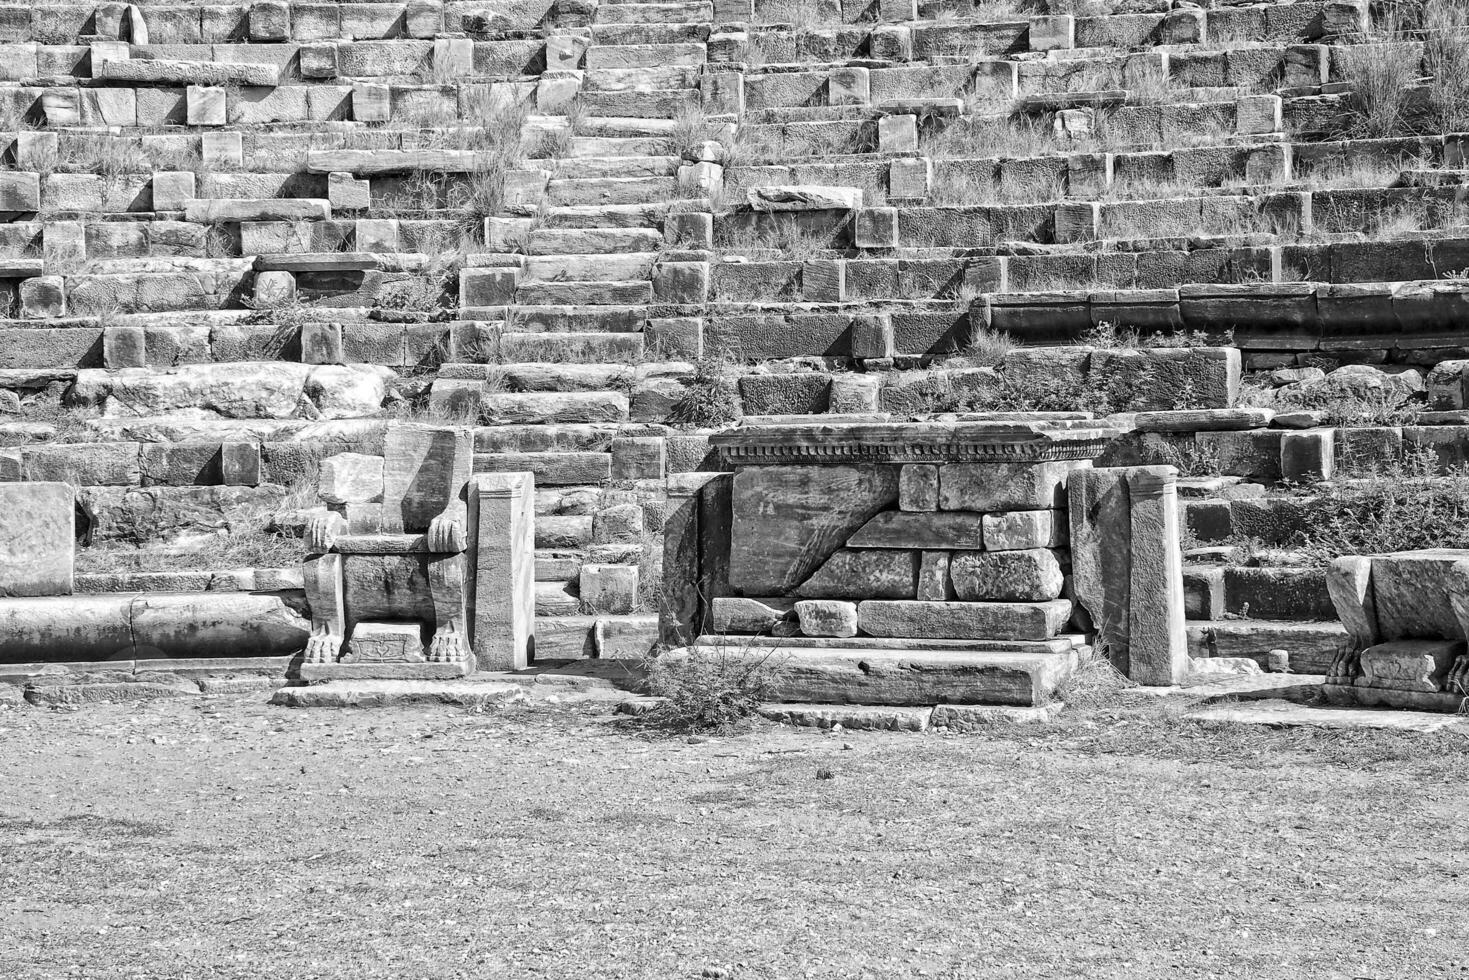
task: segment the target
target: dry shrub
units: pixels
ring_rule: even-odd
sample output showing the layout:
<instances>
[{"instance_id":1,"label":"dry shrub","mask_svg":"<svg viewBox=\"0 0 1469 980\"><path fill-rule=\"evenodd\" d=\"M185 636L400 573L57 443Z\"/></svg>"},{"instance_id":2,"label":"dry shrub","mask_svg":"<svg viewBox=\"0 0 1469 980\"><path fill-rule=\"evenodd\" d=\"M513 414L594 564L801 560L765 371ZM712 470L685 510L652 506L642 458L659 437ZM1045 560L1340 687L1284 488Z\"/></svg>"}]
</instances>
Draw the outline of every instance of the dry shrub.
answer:
<instances>
[{"instance_id":1,"label":"dry shrub","mask_svg":"<svg viewBox=\"0 0 1469 980\"><path fill-rule=\"evenodd\" d=\"M1075 670L1060 682L1054 692L1053 700L1064 703L1068 708L1082 709L1115 706L1121 691L1138 685L1129 679L1112 664L1104 652L1093 646L1081 648Z\"/></svg>"},{"instance_id":2,"label":"dry shrub","mask_svg":"<svg viewBox=\"0 0 1469 980\"><path fill-rule=\"evenodd\" d=\"M665 653L651 657L645 662L647 691L665 700L642 718L647 724L680 732L701 731L727 734L737 731L747 724L765 700L771 685L775 668L772 659L775 649L734 648L722 646L692 646L677 654Z\"/></svg>"}]
</instances>

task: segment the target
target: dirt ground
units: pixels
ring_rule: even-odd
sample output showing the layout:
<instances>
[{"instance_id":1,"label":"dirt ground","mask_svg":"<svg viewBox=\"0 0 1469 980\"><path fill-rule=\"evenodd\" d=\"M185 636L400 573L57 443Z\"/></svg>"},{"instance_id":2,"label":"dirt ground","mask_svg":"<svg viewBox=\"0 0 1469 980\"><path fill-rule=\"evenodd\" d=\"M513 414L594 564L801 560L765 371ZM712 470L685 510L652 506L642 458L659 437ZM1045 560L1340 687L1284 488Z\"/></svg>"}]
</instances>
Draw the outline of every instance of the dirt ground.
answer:
<instances>
[{"instance_id":1,"label":"dirt ground","mask_svg":"<svg viewBox=\"0 0 1469 980\"><path fill-rule=\"evenodd\" d=\"M1462 734L1271 732L1158 718L1075 717L1045 730L1008 729L980 736L816 732L763 725L732 739L659 738L625 728L599 703L502 708L476 715L459 709L291 710L243 697L83 707L79 710L0 709L0 978L175 978L758 978L1418 978L1469 975L1469 801Z\"/></svg>"}]
</instances>

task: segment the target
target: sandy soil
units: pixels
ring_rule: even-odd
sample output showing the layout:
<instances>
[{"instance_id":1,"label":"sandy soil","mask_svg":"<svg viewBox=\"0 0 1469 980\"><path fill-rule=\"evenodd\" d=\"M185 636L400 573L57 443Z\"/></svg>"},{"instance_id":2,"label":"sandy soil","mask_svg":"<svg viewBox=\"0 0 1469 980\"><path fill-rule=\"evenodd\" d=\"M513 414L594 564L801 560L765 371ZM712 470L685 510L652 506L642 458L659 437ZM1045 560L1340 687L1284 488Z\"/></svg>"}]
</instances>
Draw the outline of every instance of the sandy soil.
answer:
<instances>
[{"instance_id":1,"label":"sandy soil","mask_svg":"<svg viewBox=\"0 0 1469 980\"><path fill-rule=\"evenodd\" d=\"M1076 718L1040 733L1017 729L981 736L827 733L765 726L728 740L653 737L623 728L600 703L509 708L480 715L454 709L294 710L266 706L259 697L59 709L0 708L0 978L544 977L553 978L1172 978L1433 977L1469 974L1465 738L1456 734L1273 732L1158 719Z\"/></svg>"}]
</instances>

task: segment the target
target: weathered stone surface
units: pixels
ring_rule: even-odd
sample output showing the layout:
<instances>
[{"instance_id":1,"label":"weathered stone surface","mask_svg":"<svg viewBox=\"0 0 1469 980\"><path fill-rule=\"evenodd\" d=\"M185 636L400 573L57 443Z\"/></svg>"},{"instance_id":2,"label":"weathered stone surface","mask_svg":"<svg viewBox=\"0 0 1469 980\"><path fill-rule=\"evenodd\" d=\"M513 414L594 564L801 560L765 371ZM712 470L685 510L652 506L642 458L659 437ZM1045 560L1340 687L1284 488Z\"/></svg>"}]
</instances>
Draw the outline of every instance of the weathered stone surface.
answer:
<instances>
[{"instance_id":1,"label":"weathered stone surface","mask_svg":"<svg viewBox=\"0 0 1469 980\"><path fill-rule=\"evenodd\" d=\"M744 595L782 595L803 582L835 551L849 535L878 512L892 506L897 500L898 476L896 467L875 465L842 465L838 466L768 466L739 468L733 479L733 524L730 555L729 585ZM828 593L808 594L811 598L827 597ZM851 598L841 593L833 597Z\"/></svg>"},{"instance_id":2,"label":"weathered stone surface","mask_svg":"<svg viewBox=\"0 0 1469 980\"><path fill-rule=\"evenodd\" d=\"M991 511L1042 509L1063 506L1066 481L1072 472L1080 468L1076 463L1044 462L1040 463L964 463L946 464L940 467L939 507L944 510Z\"/></svg>"},{"instance_id":3,"label":"weathered stone surface","mask_svg":"<svg viewBox=\"0 0 1469 980\"><path fill-rule=\"evenodd\" d=\"M342 663L419 663L425 661L421 623L403 623L358 622L355 626L342 655Z\"/></svg>"},{"instance_id":4,"label":"weathered stone surface","mask_svg":"<svg viewBox=\"0 0 1469 980\"><path fill-rule=\"evenodd\" d=\"M1445 548L1377 556L1372 559L1371 579L1380 637L1385 641L1408 639L1469 639L1469 624L1462 620L1454 602L1456 596L1469 597L1469 552Z\"/></svg>"},{"instance_id":5,"label":"weathered stone surface","mask_svg":"<svg viewBox=\"0 0 1469 980\"><path fill-rule=\"evenodd\" d=\"M793 624L795 620L795 605L797 600L785 598L715 597L712 603L712 620L714 634L749 634L768 633Z\"/></svg>"},{"instance_id":6,"label":"weathered stone surface","mask_svg":"<svg viewBox=\"0 0 1469 980\"><path fill-rule=\"evenodd\" d=\"M920 600L939 601L951 599L953 590L949 575L951 556L950 551L925 551L921 554L918 576L916 598Z\"/></svg>"},{"instance_id":7,"label":"weathered stone surface","mask_svg":"<svg viewBox=\"0 0 1469 980\"><path fill-rule=\"evenodd\" d=\"M464 523L467 503L466 488L473 466L473 436L468 430L420 425L394 425L385 435L383 473L384 531L390 533L419 533L428 531L434 519L447 512L461 523L459 549L463 548Z\"/></svg>"},{"instance_id":8,"label":"weathered stone surface","mask_svg":"<svg viewBox=\"0 0 1469 980\"><path fill-rule=\"evenodd\" d=\"M982 515L974 512L954 511L920 513L914 512L886 511L876 515L853 534L846 543L849 548L972 549L983 548Z\"/></svg>"},{"instance_id":9,"label":"weathered stone surface","mask_svg":"<svg viewBox=\"0 0 1469 980\"><path fill-rule=\"evenodd\" d=\"M474 536L469 562L474 570L472 644L479 670L518 670L528 665L534 647L535 553L534 479L529 473L477 475L467 491L469 507L468 522Z\"/></svg>"},{"instance_id":10,"label":"weathered stone surface","mask_svg":"<svg viewBox=\"0 0 1469 980\"><path fill-rule=\"evenodd\" d=\"M1379 642L1380 636L1377 620L1375 597L1371 579L1372 559L1360 556L1343 556L1332 560L1326 571L1326 585L1338 618L1351 636L1354 643L1359 649L1374 645Z\"/></svg>"},{"instance_id":11,"label":"weathered stone surface","mask_svg":"<svg viewBox=\"0 0 1469 980\"><path fill-rule=\"evenodd\" d=\"M1146 432L1182 432L1240 430L1262 428L1269 425L1274 415L1272 410L1263 408L1180 410L1136 413L1134 424L1135 430Z\"/></svg>"},{"instance_id":12,"label":"weathered stone surface","mask_svg":"<svg viewBox=\"0 0 1469 980\"><path fill-rule=\"evenodd\" d=\"M1062 547L1066 542L1067 528L1065 511L1048 509L1014 511L986 514L983 519L984 548L989 551L1000 551Z\"/></svg>"},{"instance_id":13,"label":"weathered stone surface","mask_svg":"<svg viewBox=\"0 0 1469 980\"><path fill-rule=\"evenodd\" d=\"M878 705L830 705L777 703L762 705L759 710L762 717L783 724L824 729L840 728L857 731L903 731L920 732L926 730L932 709L927 707L884 706Z\"/></svg>"},{"instance_id":14,"label":"weathered stone surface","mask_svg":"<svg viewBox=\"0 0 1469 980\"><path fill-rule=\"evenodd\" d=\"M1059 714L1063 706L1058 701L1050 704L1028 707L982 706L943 704L936 705L929 720L930 726L935 729L941 728L959 732L981 731L999 725L1024 725L1049 723Z\"/></svg>"},{"instance_id":15,"label":"weathered stone surface","mask_svg":"<svg viewBox=\"0 0 1469 980\"><path fill-rule=\"evenodd\" d=\"M858 628L857 607L854 602L825 599L801 600L795 603L795 610L802 635L813 637L833 637L842 638L856 636Z\"/></svg>"},{"instance_id":16,"label":"weathered stone surface","mask_svg":"<svg viewBox=\"0 0 1469 980\"><path fill-rule=\"evenodd\" d=\"M212 61L182 61L129 59L106 61L102 67L101 77L110 81L180 85L223 85L231 83L248 86L273 87L279 84L279 69L273 64L235 64Z\"/></svg>"},{"instance_id":17,"label":"weathered stone surface","mask_svg":"<svg viewBox=\"0 0 1469 980\"><path fill-rule=\"evenodd\" d=\"M751 207L758 211L788 211L843 210L863 207L863 191L859 188L849 187L806 185L783 185L748 188L747 200Z\"/></svg>"},{"instance_id":18,"label":"weathered stone surface","mask_svg":"<svg viewBox=\"0 0 1469 980\"><path fill-rule=\"evenodd\" d=\"M587 563L581 567L579 583L579 593L584 611L589 613L619 615L631 613L637 602L638 570L637 566Z\"/></svg>"},{"instance_id":19,"label":"weathered stone surface","mask_svg":"<svg viewBox=\"0 0 1469 980\"><path fill-rule=\"evenodd\" d=\"M1354 685L1359 688L1375 688L1427 693L1435 693L1444 689L1449 671L1457 658L1465 653L1466 647L1463 640L1397 640L1370 647L1362 652L1359 661L1361 672Z\"/></svg>"},{"instance_id":20,"label":"weathered stone surface","mask_svg":"<svg viewBox=\"0 0 1469 980\"><path fill-rule=\"evenodd\" d=\"M1075 659L1069 655L1004 652L853 649L825 647L783 649L773 676L769 697L776 702L857 703L880 705L982 704L1029 706L1047 703L1057 684L1071 671ZM733 657L744 653L738 648L726 648Z\"/></svg>"},{"instance_id":21,"label":"weathered stone surface","mask_svg":"<svg viewBox=\"0 0 1469 980\"><path fill-rule=\"evenodd\" d=\"M794 594L810 598L862 599L867 598L913 598L916 594L917 552L909 550L877 549L843 549L836 552L804 582L794 590Z\"/></svg>"},{"instance_id":22,"label":"weathered stone surface","mask_svg":"<svg viewBox=\"0 0 1469 980\"><path fill-rule=\"evenodd\" d=\"M323 501L338 504L375 502L381 499L383 491L383 457L354 453L342 453L322 460L319 468L318 493Z\"/></svg>"},{"instance_id":23,"label":"weathered stone surface","mask_svg":"<svg viewBox=\"0 0 1469 980\"><path fill-rule=\"evenodd\" d=\"M956 597L964 602L1038 602L1056 599L1061 595L1064 576L1054 553L1047 549L985 552L967 551L955 552L950 563L950 576Z\"/></svg>"},{"instance_id":24,"label":"weathered stone surface","mask_svg":"<svg viewBox=\"0 0 1469 980\"><path fill-rule=\"evenodd\" d=\"M925 638L1042 640L1057 635L1071 615L1071 602L1062 599L1033 603L896 601L873 599L859 603L859 626L863 632L876 636Z\"/></svg>"},{"instance_id":25,"label":"weathered stone surface","mask_svg":"<svg viewBox=\"0 0 1469 980\"><path fill-rule=\"evenodd\" d=\"M899 510L910 512L930 512L938 509L939 486L939 466L930 464L912 464L902 466L900 470L899 497Z\"/></svg>"},{"instance_id":26,"label":"weathered stone surface","mask_svg":"<svg viewBox=\"0 0 1469 980\"><path fill-rule=\"evenodd\" d=\"M73 589L73 561L75 545L75 507L73 489L65 483L36 482L0 484L0 596L39 596L70 595Z\"/></svg>"}]
</instances>

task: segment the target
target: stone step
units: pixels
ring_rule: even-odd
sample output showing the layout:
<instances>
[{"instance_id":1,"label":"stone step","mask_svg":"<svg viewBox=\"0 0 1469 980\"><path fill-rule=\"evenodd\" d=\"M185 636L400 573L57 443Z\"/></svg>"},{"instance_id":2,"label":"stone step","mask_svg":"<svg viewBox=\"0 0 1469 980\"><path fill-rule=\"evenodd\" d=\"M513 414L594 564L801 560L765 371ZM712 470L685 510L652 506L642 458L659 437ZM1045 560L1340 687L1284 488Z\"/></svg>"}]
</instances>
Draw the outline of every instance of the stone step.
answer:
<instances>
[{"instance_id":1,"label":"stone step","mask_svg":"<svg viewBox=\"0 0 1469 980\"><path fill-rule=\"evenodd\" d=\"M647 307L637 306L622 307L602 306L543 306L517 311L517 326L528 336L533 333L543 336L573 334L590 338L599 337L612 341L620 337L638 334L646 327L648 312Z\"/></svg>"},{"instance_id":2,"label":"stone step","mask_svg":"<svg viewBox=\"0 0 1469 980\"><path fill-rule=\"evenodd\" d=\"M1034 707L942 704L930 707L780 703L766 703L759 708L760 715L770 721L800 727L831 729L839 726L844 730L925 731L931 728L955 731L979 731L997 725L1044 724L1053 720L1063 707L1060 703L1053 702L1044 706Z\"/></svg>"},{"instance_id":3,"label":"stone step","mask_svg":"<svg viewBox=\"0 0 1469 980\"><path fill-rule=\"evenodd\" d=\"M553 255L648 252L661 250L664 243L663 235L656 230L640 228L542 229L532 232L527 241L527 255Z\"/></svg>"},{"instance_id":4,"label":"stone step","mask_svg":"<svg viewBox=\"0 0 1469 980\"><path fill-rule=\"evenodd\" d=\"M696 108L700 103L700 94L697 89L627 90L596 92L583 92L579 98L582 105L595 116L608 116L665 119L675 115L682 110Z\"/></svg>"},{"instance_id":5,"label":"stone step","mask_svg":"<svg viewBox=\"0 0 1469 980\"><path fill-rule=\"evenodd\" d=\"M678 196L678 185L675 177L630 177L626 178L554 179L549 182L545 199L550 206L605 204L633 204L661 200L670 200Z\"/></svg>"},{"instance_id":6,"label":"stone step","mask_svg":"<svg viewBox=\"0 0 1469 980\"><path fill-rule=\"evenodd\" d=\"M681 65L625 69L602 69L583 72L582 93L597 92L666 89L697 89L701 68Z\"/></svg>"},{"instance_id":7,"label":"stone step","mask_svg":"<svg viewBox=\"0 0 1469 980\"><path fill-rule=\"evenodd\" d=\"M704 0L687 0L687 2L646 3L642 2L618 3L600 3L596 11L595 22L601 24L702 23L714 20L713 4Z\"/></svg>"},{"instance_id":8,"label":"stone step","mask_svg":"<svg viewBox=\"0 0 1469 980\"><path fill-rule=\"evenodd\" d=\"M564 229L583 228L657 228L661 222L668 205L664 203L638 203L619 205L573 205L551 208L546 214L543 227Z\"/></svg>"},{"instance_id":9,"label":"stone step","mask_svg":"<svg viewBox=\"0 0 1469 980\"><path fill-rule=\"evenodd\" d=\"M475 472L497 473L508 472L533 472L537 487L597 485L610 479L610 454L602 452L520 452L514 453L476 454L474 468ZM554 582L565 585L578 580L578 570L559 578L537 575L538 582Z\"/></svg>"},{"instance_id":10,"label":"stone step","mask_svg":"<svg viewBox=\"0 0 1469 980\"><path fill-rule=\"evenodd\" d=\"M535 616L540 617L574 616L581 613L581 602L573 585L569 583L565 584L538 582L534 586L535 600Z\"/></svg>"},{"instance_id":11,"label":"stone step","mask_svg":"<svg viewBox=\"0 0 1469 980\"><path fill-rule=\"evenodd\" d=\"M653 67L675 65L703 65L708 58L705 44L697 42L681 42L666 44L647 44L593 45L585 51L585 69Z\"/></svg>"},{"instance_id":12,"label":"stone step","mask_svg":"<svg viewBox=\"0 0 1469 980\"><path fill-rule=\"evenodd\" d=\"M609 24L595 25L590 28L592 46L645 47L661 47L667 49L689 45L705 45L711 30L709 23L683 22L655 22L643 24ZM695 64L686 58L673 64Z\"/></svg>"},{"instance_id":13,"label":"stone step","mask_svg":"<svg viewBox=\"0 0 1469 980\"><path fill-rule=\"evenodd\" d=\"M652 652L658 641L658 618L656 614L631 614L627 615L537 617L536 623L536 654L538 662L543 657L558 659L595 658L612 662L620 662L610 675L618 685L634 689L643 676L636 664Z\"/></svg>"},{"instance_id":14,"label":"stone step","mask_svg":"<svg viewBox=\"0 0 1469 980\"><path fill-rule=\"evenodd\" d=\"M647 280L634 281L568 281L523 283L516 290L516 303L523 306L546 305L619 305L651 303L653 298L652 283Z\"/></svg>"},{"instance_id":15,"label":"stone step","mask_svg":"<svg viewBox=\"0 0 1469 980\"><path fill-rule=\"evenodd\" d=\"M634 252L613 254L533 255L526 258L521 283L574 281L583 282L611 282L647 279L652 275L653 267L659 256L658 252Z\"/></svg>"},{"instance_id":16,"label":"stone step","mask_svg":"<svg viewBox=\"0 0 1469 980\"><path fill-rule=\"evenodd\" d=\"M581 156L559 159L552 165L553 179L602 179L611 178L624 179L638 177L674 177L682 161L679 157L671 155L603 156L599 157Z\"/></svg>"},{"instance_id":17,"label":"stone step","mask_svg":"<svg viewBox=\"0 0 1469 980\"><path fill-rule=\"evenodd\" d=\"M672 152L672 141L667 136L647 135L643 136L575 136L570 141L570 157L637 156L662 155Z\"/></svg>"},{"instance_id":18,"label":"stone step","mask_svg":"<svg viewBox=\"0 0 1469 980\"><path fill-rule=\"evenodd\" d=\"M932 705L937 704L1041 706L1049 703L1058 684L1075 668L1076 654L852 649L832 648L785 648L767 662L772 674L768 695L771 701L885 705ZM750 645L738 644L697 648L702 652L732 656L763 656L757 639ZM667 656L688 656L687 649Z\"/></svg>"},{"instance_id":19,"label":"stone step","mask_svg":"<svg viewBox=\"0 0 1469 980\"><path fill-rule=\"evenodd\" d=\"M583 120L580 127L583 137L617 138L624 139L644 137L671 137L677 131L677 122L672 119L654 119L630 117L618 117L590 116Z\"/></svg>"},{"instance_id":20,"label":"stone step","mask_svg":"<svg viewBox=\"0 0 1469 980\"><path fill-rule=\"evenodd\" d=\"M644 348L643 335L639 333L623 332L558 332L544 333L507 333L502 336L500 348L502 357L507 361L531 363L553 361L564 364L578 364L585 365L624 362L641 356ZM526 316L532 315L534 308L524 310ZM595 306L583 309L595 310Z\"/></svg>"}]
</instances>

